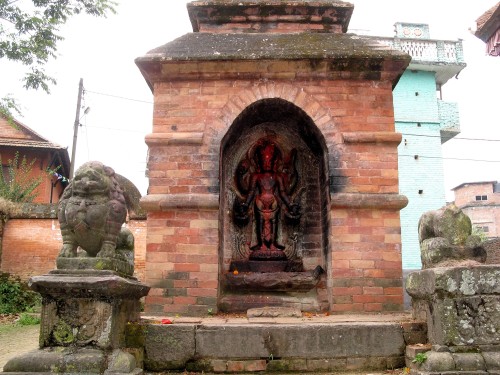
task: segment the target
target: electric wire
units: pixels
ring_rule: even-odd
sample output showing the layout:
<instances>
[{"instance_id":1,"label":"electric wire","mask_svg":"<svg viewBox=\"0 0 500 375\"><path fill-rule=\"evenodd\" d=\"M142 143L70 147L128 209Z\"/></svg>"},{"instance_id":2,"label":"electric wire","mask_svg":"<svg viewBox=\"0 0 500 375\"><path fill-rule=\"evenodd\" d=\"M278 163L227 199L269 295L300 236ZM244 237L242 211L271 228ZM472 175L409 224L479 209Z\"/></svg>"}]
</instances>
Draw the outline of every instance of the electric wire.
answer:
<instances>
[{"instance_id":1,"label":"electric wire","mask_svg":"<svg viewBox=\"0 0 500 375\"><path fill-rule=\"evenodd\" d=\"M500 142L500 139L492 139L480 138L460 137L454 137L449 140L457 140L478 141L499 142ZM441 135L436 135L418 134L399 132L404 136L415 136L419 137L436 138L441 138Z\"/></svg>"},{"instance_id":2,"label":"electric wire","mask_svg":"<svg viewBox=\"0 0 500 375\"><path fill-rule=\"evenodd\" d=\"M490 163L500 163L500 160L473 159L469 158L443 157L433 156L418 155L419 158L430 159L452 160L457 161L483 162ZM153 102L110 94L84 89L84 93L88 93L98 95L109 97L117 99L130 101L149 104L153 104ZM95 126L84 125L88 128L102 129L107 130L120 132L143 133L145 132L141 131L128 129L121 129L109 127ZM450 140L465 141L473 141L496 142L500 142L500 139L473 138L467 137L455 137ZM441 138L441 135L433 135L423 134L407 133L401 132L402 136L411 136L431 138ZM410 157L414 159L415 155L408 155L400 154L399 157Z\"/></svg>"},{"instance_id":3,"label":"electric wire","mask_svg":"<svg viewBox=\"0 0 500 375\"><path fill-rule=\"evenodd\" d=\"M151 101L147 101L139 99L129 98L121 96L119 96L111 94L103 93L87 90L85 90L85 92L93 94L98 95L115 98L118 99L136 102L149 104L153 104L153 102Z\"/></svg>"}]
</instances>

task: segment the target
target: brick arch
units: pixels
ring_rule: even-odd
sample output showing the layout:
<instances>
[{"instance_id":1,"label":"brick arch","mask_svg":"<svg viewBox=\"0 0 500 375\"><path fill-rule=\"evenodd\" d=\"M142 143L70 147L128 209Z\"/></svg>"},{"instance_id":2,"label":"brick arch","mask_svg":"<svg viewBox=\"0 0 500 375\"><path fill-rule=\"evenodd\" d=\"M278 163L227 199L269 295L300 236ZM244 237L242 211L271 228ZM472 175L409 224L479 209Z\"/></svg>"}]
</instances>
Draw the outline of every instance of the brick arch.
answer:
<instances>
[{"instance_id":1,"label":"brick arch","mask_svg":"<svg viewBox=\"0 0 500 375\"><path fill-rule=\"evenodd\" d=\"M264 82L244 90L240 93L231 97L221 111L220 119L222 120L224 130L218 141L221 142L222 138L241 113L248 107L254 103L266 99L281 99L294 104L307 114L312 121L318 128L320 132L324 135L330 130L335 127L335 123L329 109L325 107L310 94L301 88L287 83Z\"/></svg>"},{"instance_id":2,"label":"brick arch","mask_svg":"<svg viewBox=\"0 0 500 375\"><path fill-rule=\"evenodd\" d=\"M220 187L219 210L219 269L222 274L219 280L223 280L223 274L229 271L229 265L233 259L235 243L241 236L241 232L233 223L231 214L235 198L234 178L237 166L248 151L263 136L273 135L286 154L295 148L299 157L299 176L304 193L302 202L303 212L303 225L298 237L297 246L304 255L303 262L306 271L312 271L315 267L320 266L329 273L329 209L330 204L329 183L329 152L325 137L310 113L316 113L316 120L328 116L328 121L323 118L324 124L331 123L331 119L311 97L308 102L305 92L297 89L297 95L290 94L294 87L282 85L281 92L267 90L259 97L242 94L235 97L225 106L223 116L225 134L219 139L219 175ZM316 291L317 299L313 304L318 308L328 303L323 297L328 293L321 293L319 289L325 289L324 284ZM224 298L234 298L233 302L241 298L237 294L229 297L231 291L225 291L219 300L220 308L224 309L231 305L224 302ZM248 243L252 236L252 229L244 234L244 243ZM256 94L264 91L261 86L254 86L251 91ZM305 303L299 293L296 303ZM299 103L309 109L307 113ZM275 304L281 304L278 296ZM295 101L288 100L279 96L284 96Z\"/></svg>"}]
</instances>

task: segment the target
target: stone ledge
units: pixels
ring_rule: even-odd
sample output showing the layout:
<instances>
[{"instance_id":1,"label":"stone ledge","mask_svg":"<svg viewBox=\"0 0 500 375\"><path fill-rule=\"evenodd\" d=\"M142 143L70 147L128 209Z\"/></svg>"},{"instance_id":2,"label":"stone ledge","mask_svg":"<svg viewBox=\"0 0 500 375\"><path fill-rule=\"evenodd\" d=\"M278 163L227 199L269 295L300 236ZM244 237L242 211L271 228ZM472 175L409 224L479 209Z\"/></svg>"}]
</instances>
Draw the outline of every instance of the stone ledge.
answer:
<instances>
[{"instance_id":1,"label":"stone ledge","mask_svg":"<svg viewBox=\"0 0 500 375\"><path fill-rule=\"evenodd\" d=\"M145 142L149 147L156 146L181 145L201 145L203 141L203 132L172 132L170 133L155 133L146 135Z\"/></svg>"},{"instance_id":2,"label":"stone ledge","mask_svg":"<svg viewBox=\"0 0 500 375\"><path fill-rule=\"evenodd\" d=\"M90 257L86 258L80 257L69 258L61 257L57 257L56 262L58 270L95 270L97 271L108 270L117 272L120 276L132 276L134 272L134 267L133 263L131 264L124 259Z\"/></svg>"},{"instance_id":3,"label":"stone ledge","mask_svg":"<svg viewBox=\"0 0 500 375\"><path fill-rule=\"evenodd\" d=\"M18 211L11 214L9 218L16 219L57 219L57 213L58 203L51 204L31 203L22 203L17 207L20 207Z\"/></svg>"},{"instance_id":4,"label":"stone ledge","mask_svg":"<svg viewBox=\"0 0 500 375\"><path fill-rule=\"evenodd\" d=\"M341 134L345 143L384 143L397 144L401 143L402 137L402 133L388 132L346 132Z\"/></svg>"},{"instance_id":5,"label":"stone ledge","mask_svg":"<svg viewBox=\"0 0 500 375\"><path fill-rule=\"evenodd\" d=\"M230 290L270 291L277 292L277 291L296 292L306 292L316 287L320 280L320 276L323 271L321 269L317 271L299 272L285 272L263 273L252 272L246 273L241 272L237 274L230 273L224 274L224 282L226 287Z\"/></svg>"},{"instance_id":6,"label":"stone ledge","mask_svg":"<svg viewBox=\"0 0 500 375\"><path fill-rule=\"evenodd\" d=\"M335 193L331 195L331 208L345 208L360 209L375 208L391 210L400 210L407 206L408 200L406 196L398 194L388 194L386 193L382 194L360 193Z\"/></svg>"},{"instance_id":7,"label":"stone ledge","mask_svg":"<svg viewBox=\"0 0 500 375\"><path fill-rule=\"evenodd\" d=\"M31 289L45 296L58 297L71 295L74 298L98 298L102 297L129 298L141 298L148 294L150 287L131 278L126 279L115 274L111 271L97 271L87 270L71 271L55 270L46 275L32 277L29 281L29 285Z\"/></svg>"},{"instance_id":8,"label":"stone ledge","mask_svg":"<svg viewBox=\"0 0 500 375\"><path fill-rule=\"evenodd\" d=\"M342 370L348 368L352 370L382 370L404 366L404 353L405 345L401 328L397 322L371 323L308 324L298 318L298 322L294 324L257 323L253 324L236 324L232 323L214 324L201 323L161 325L148 323L143 331L146 349L146 369L155 371L172 370L189 370L233 373L243 371L253 371L248 367L260 363L257 371L297 371L306 372ZM245 363L240 370L227 366L235 361ZM259 362L266 358L266 368Z\"/></svg>"},{"instance_id":9,"label":"stone ledge","mask_svg":"<svg viewBox=\"0 0 500 375\"><path fill-rule=\"evenodd\" d=\"M140 204L143 209L149 212L156 211L164 211L177 208L194 209L210 209L217 210L219 207L219 194L151 194L153 195L148 195L141 198Z\"/></svg>"}]
</instances>

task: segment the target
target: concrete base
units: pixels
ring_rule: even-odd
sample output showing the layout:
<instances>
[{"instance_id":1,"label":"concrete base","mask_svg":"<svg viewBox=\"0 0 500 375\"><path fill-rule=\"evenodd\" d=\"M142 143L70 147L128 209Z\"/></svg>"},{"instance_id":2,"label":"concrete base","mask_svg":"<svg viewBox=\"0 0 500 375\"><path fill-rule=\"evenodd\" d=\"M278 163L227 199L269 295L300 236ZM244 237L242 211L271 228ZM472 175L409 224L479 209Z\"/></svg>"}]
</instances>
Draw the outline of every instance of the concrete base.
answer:
<instances>
[{"instance_id":1,"label":"concrete base","mask_svg":"<svg viewBox=\"0 0 500 375\"><path fill-rule=\"evenodd\" d=\"M405 345L426 340L424 323L408 321L408 317L402 314L385 316L381 315L331 316L272 318L209 318L205 319L185 318L170 318L173 324L160 325L158 319L139 325L130 325L129 337L144 347L145 353L144 362L145 370L155 371L182 370L202 372L231 373L261 371L275 372L284 371L308 372L350 370L381 370L405 367ZM133 343L130 339L126 346L131 347Z\"/></svg>"}]
</instances>

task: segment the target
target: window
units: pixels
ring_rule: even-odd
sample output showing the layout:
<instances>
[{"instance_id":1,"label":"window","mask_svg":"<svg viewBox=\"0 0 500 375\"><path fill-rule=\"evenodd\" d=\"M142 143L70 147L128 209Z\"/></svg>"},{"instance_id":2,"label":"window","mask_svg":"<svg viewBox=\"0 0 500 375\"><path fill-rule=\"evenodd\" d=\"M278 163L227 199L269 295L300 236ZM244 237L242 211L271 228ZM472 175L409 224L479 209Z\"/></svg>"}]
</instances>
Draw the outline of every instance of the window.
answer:
<instances>
[{"instance_id":1,"label":"window","mask_svg":"<svg viewBox=\"0 0 500 375\"><path fill-rule=\"evenodd\" d=\"M487 199L487 195L476 195L475 198L476 201L486 201Z\"/></svg>"}]
</instances>

